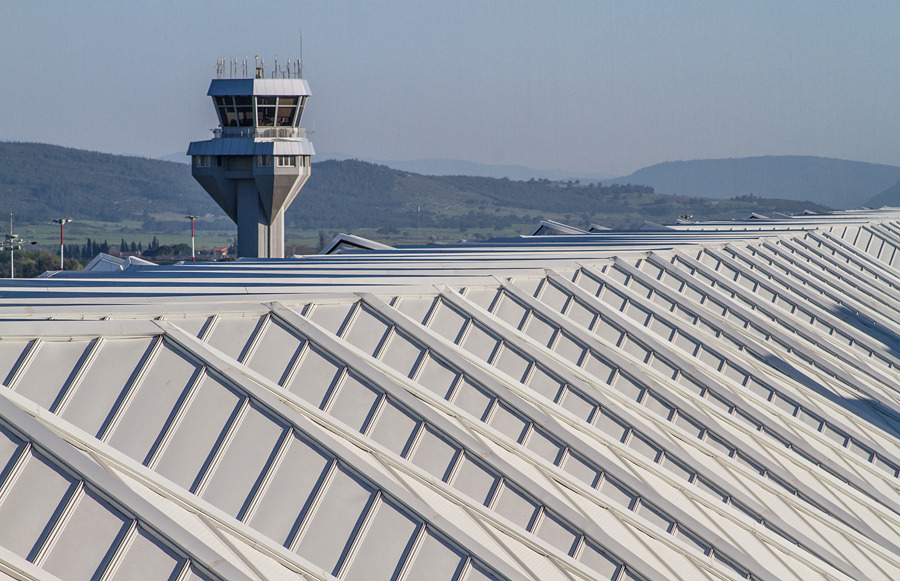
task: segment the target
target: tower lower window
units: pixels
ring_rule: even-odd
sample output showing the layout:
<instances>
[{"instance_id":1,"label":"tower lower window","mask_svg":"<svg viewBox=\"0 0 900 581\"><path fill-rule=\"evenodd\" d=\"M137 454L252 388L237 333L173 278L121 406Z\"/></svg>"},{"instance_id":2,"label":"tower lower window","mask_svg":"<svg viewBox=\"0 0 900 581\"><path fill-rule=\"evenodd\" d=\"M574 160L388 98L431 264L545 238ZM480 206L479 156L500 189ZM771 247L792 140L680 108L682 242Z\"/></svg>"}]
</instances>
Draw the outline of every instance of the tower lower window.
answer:
<instances>
[{"instance_id":1,"label":"tower lower window","mask_svg":"<svg viewBox=\"0 0 900 581\"><path fill-rule=\"evenodd\" d=\"M277 167L296 167L297 165L296 156L276 156L277 162Z\"/></svg>"}]
</instances>

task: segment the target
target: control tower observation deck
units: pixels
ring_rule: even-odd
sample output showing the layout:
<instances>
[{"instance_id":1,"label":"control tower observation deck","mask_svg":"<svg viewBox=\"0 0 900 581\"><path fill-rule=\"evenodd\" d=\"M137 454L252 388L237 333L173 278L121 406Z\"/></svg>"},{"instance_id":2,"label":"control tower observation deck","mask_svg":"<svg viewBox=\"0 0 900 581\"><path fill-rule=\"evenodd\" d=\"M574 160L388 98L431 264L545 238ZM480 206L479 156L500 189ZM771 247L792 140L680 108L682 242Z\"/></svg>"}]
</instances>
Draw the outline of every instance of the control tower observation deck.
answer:
<instances>
[{"instance_id":1,"label":"control tower observation deck","mask_svg":"<svg viewBox=\"0 0 900 581\"><path fill-rule=\"evenodd\" d=\"M310 158L315 152L303 129L299 127L306 101L310 94L309 85L301 76L299 61L280 70L277 65L271 78L265 78L264 67L255 67L255 76L248 78L222 78L241 72L247 77L247 65L220 60L218 68L218 78L212 80L208 92L212 98L220 124L211 140L191 142L187 152L192 158L192 175L237 225L237 254L241 257L268 257L279 258L284 256L284 213L310 175ZM230 63L231 74L226 71Z\"/></svg>"}]
</instances>

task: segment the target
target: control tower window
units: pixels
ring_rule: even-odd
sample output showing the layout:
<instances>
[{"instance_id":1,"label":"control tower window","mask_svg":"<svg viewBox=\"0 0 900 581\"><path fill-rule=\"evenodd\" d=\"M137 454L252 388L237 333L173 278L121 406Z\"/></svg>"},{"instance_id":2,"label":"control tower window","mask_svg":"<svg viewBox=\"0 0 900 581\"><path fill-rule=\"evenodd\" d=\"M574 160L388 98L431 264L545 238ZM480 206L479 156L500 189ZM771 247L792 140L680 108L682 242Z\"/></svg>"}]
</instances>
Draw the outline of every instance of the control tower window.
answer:
<instances>
[{"instance_id":1,"label":"control tower window","mask_svg":"<svg viewBox=\"0 0 900 581\"><path fill-rule=\"evenodd\" d=\"M242 127L250 127L254 126L253 108L252 100L250 96L235 96L234 98L236 109L238 125Z\"/></svg>"},{"instance_id":2,"label":"control tower window","mask_svg":"<svg viewBox=\"0 0 900 581\"><path fill-rule=\"evenodd\" d=\"M276 157L278 167L296 167L297 163L296 156L284 156L280 155Z\"/></svg>"},{"instance_id":3,"label":"control tower window","mask_svg":"<svg viewBox=\"0 0 900 581\"><path fill-rule=\"evenodd\" d=\"M307 100L307 96L301 96L300 101L298 112L294 122L294 126L298 126L300 123L304 109Z\"/></svg>"},{"instance_id":4,"label":"control tower window","mask_svg":"<svg viewBox=\"0 0 900 581\"><path fill-rule=\"evenodd\" d=\"M259 127L270 127L275 125L276 111L276 97L261 97L256 97L257 105L257 118Z\"/></svg>"},{"instance_id":5,"label":"control tower window","mask_svg":"<svg viewBox=\"0 0 900 581\"><path fill-rule=\"evenodd\" d=\"M216 108L219 117L220 123L222 127L237 126L237 118L232 96L219 96L215 98Z\"/></svg>"},{"instance_id":6,"label":"control tower window","mask_svg":"<svg viewBox=\"0 0 900 581\"><path fill-rule=\"evenodd\" d=\"M296 117L298 97L278 97L277 121L277 125L281 127L289 127L294 126L294 122Z\"/></svg>"}]
</instances>

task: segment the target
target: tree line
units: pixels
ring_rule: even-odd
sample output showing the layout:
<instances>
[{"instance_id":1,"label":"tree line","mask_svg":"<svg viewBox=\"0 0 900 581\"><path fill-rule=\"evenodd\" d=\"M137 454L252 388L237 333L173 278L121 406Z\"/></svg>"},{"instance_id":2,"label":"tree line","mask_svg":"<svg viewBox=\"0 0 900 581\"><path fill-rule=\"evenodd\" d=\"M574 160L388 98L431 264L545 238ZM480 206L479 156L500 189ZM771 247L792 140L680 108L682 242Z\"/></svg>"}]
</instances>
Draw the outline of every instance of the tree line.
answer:
<instances>
[{"instance_id":1,"label":"tree line","mask_svg":"<svg viewBox=\"0 0 900 581\"><path fill-rule=\"evenodd\" d=\"M60 259L59 254L43 250L21 250L15 252L15 278L34 278L46 272L60 270ZM11 273L10 264L11 252L2 252L0 256L0 278L9 278ZM66 270L83 270L83 265L78 259L66 256L64 262Z\"/></svg>"},{"instance_id":2,"label":"tree line","mask_svg":"<svg viewBox=\"0 0 900 581\"><path fill-rule=\"evenodd\" d=\"M128 241L121 237L120 243L112 245L106 240L101 241L88 238L84 244L76 244L64 245L65 256L69 256L89 261L102 252L108 254L116 250L120 254L129 254L154 258L158 256L168 258L190 257L191 251L191 246L185 243L179 243L171 245L160 244L155 235L145 249L142 242Z\"/></svg>"}]
</instances>

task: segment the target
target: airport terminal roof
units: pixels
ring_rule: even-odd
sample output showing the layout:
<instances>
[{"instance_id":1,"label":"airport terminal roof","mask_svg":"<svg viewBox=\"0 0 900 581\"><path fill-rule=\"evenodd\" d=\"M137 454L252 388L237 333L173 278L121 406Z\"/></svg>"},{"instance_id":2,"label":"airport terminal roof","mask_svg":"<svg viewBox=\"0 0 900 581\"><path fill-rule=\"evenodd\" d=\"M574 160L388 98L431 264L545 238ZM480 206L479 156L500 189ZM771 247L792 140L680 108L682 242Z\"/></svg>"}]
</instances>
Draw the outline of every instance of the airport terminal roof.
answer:
<instances>
[{"instance_id":1,"label":"airport terminal roof","mask_svg":"<svg viewBox=\"0 0 900 581\"><path fill-rule=\"evenodd\" d=\"M285 259L150 266L0 282L0 574L17 579L238 579L569 580L900 579L900 267L900 210L886 209L670 226L668 230L617 231L544 228L550 235L405 249L340 238L342 253Z\"/></svg>"}]
</instances>

